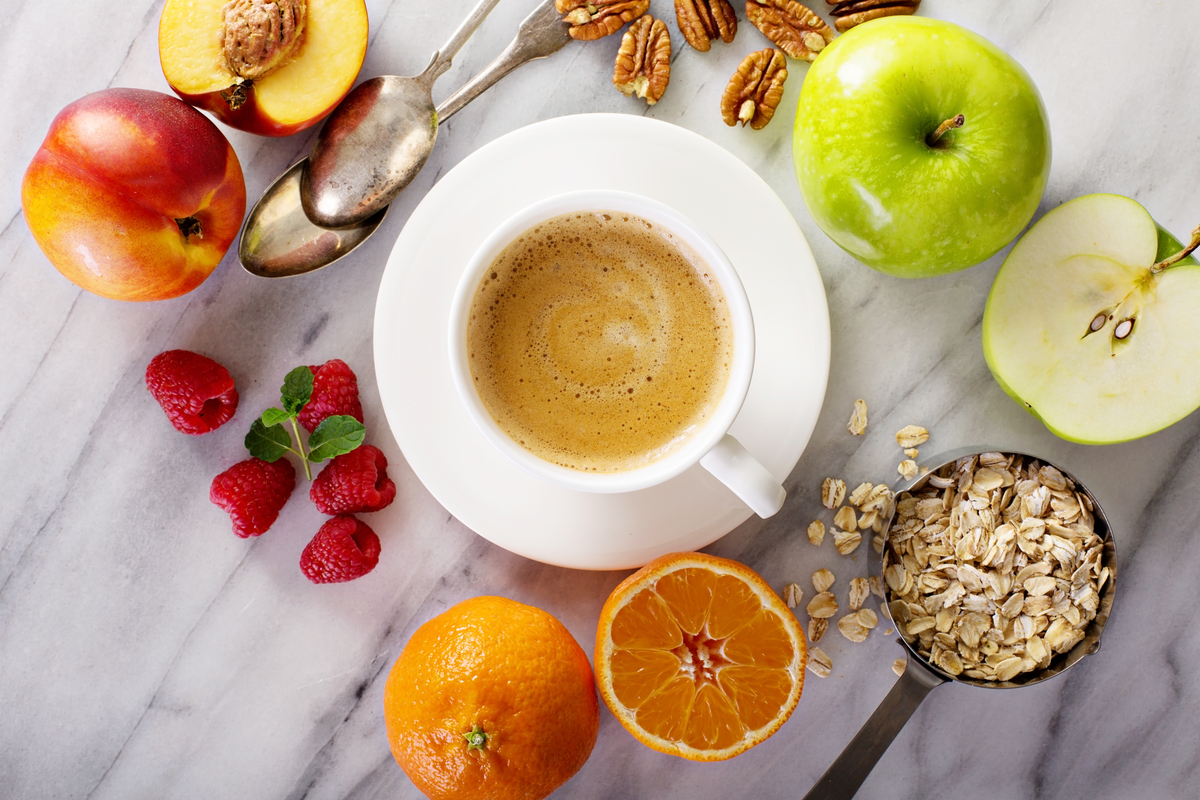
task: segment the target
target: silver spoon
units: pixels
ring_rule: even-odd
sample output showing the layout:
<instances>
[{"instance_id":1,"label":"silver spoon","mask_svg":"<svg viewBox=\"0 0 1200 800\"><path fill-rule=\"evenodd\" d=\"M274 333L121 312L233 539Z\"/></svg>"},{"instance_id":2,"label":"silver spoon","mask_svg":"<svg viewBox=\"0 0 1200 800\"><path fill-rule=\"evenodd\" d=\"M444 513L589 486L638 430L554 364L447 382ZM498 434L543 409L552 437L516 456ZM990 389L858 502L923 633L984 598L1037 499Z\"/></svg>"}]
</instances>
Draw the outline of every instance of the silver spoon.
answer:
<instances>
[{"instance_id":1,"label":"silver spoon","mask_svg":"<svg viewBox=\"0 0 1200 800\"><path fill-rule=\"evenodd\" d=\"M239 260L248 272L263 277L283 277L311 272L336 261L355 249L375 231L387 213L387 204L360 223L339 230L315 226L304 212L301 199L301 176L308 159L301 159L269 186L248 214L239 245ZM563 23L553 0L544 0L521 24L516 36L492 63L436 108L437 124L443 123L507 74L524 63L551 55L570 41L567 24ZM427 154L420 159L423 165Z\"/></svg>"},{"instance_id":2,"label":"silver spoon","mask_svg":"<svg viewBox=\"0 0 1200 800\"><path fill-rule=\"evenodd\" d=\"M325 227L340 228L361 223L383 209L419 172L435 145L439 121L432 97L433 83L449 68L456 53L499 0L481 0L441 49L434 53L427 68L416 77L379 76L362 83L349 93L325 122L301 175L301 195L305 213L315 224Z\"/></svg>"},{"instance_id":3,"label":"silver spoon","mask_svg":"<svg viewBox=\"0 0 1200 800\"><path fill-rule=\"evenodd\" d=\"M873 714L817 783L805 796L805 800L851 800L888 747L928 693L941 684L951 681L992 689L1016 688L1033 685L1061 674L1087 656L1099 651L1101 635L1110 615L1115 595L1117 568L1115 546L1109 521L1092 494L1071 474L1054 465L1065 475L1075 481L1077 490L1092 501L1095 533L1103 539L1101 563L1110 569L1110 578L1101 590L1098 613L1085 630L1085 637L1067 653L1055 656L1046 668L1024 673L1007 682L991 682L953 675L932 664L919 654L915 644L902 637L898 640L907 651L905 671ZM898 484L896 494L924 487L931 476L943 467L952 466L958 459L989 451L1015 453L998 448L970 448L943 454L933 460L940 465L928 474ZM884 560L883 556L869 561L870 576L882 578ZM1035 459L1046 465L1051 461L1016 452L1027 462ZM883 530L890 531L895 514L895 510ZM890 620L891 613L887 603L881 603L884 612Z\"/></svg>"}]
</instances>

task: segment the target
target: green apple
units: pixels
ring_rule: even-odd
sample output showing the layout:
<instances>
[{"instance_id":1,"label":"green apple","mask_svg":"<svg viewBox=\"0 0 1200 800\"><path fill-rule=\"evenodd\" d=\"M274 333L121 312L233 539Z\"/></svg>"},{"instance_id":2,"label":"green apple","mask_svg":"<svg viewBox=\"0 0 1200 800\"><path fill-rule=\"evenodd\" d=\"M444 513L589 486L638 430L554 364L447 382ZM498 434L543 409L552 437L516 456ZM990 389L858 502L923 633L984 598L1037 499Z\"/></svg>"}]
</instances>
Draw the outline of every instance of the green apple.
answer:
<instances>
[{"instance_id":1,"label":"green apple","mask_svg":"<svg viewBox=\"0 0 1200 800\"><path fill-rule=\"evenodd\" d=\"M798 182L809 211L822 230L851 255L879 271L903 277L924 277L958 271L987 259L1011 241L1032 218L1045 188L1050 165L1050 135L1044 105L1028 74L1007 54L980 36L948 22L912 16L880 18L855 27L824 49L806 74L799 101L793 139L793 158Z\"/></svg>"},{"instance_id":2,"label":"green apple","mask_svg":"<svg viewBox=\"0 0 1200 800\"><path fill-rule=\"evenodd\" d=\"M1141 204L1120 195L1096 194L1079 197L1049 212L1018 242L1001 267L989 295L982 328L983 351L991 371L1004 390L1062 438L1088 444L1114 443L1141 437L1167 427L1200 406L1200 266L1189 254L1200 242L1200 227L1187 248L1155 223Z\"/></svg>"}]
</instances>

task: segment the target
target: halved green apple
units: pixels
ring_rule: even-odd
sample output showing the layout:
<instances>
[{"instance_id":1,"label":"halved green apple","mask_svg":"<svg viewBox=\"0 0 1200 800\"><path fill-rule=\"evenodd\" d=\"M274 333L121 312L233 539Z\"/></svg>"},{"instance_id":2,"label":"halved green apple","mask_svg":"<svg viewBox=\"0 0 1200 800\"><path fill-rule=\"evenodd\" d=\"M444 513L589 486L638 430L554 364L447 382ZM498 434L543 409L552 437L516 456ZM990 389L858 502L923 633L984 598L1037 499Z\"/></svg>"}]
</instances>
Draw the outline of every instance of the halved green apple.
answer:
<instances>
[{"instance_id":1,"label":"halved green apple","mask_svg":"<svg viewBox=\"0 0 1200 800\"><path fill-rule=\"evenodd\" d=\"M1061 438L1088 444L1114 443L1142 437L1171 425L1200 406L1200 263L1188 255L1200 242L1200 227L1187 248L1158 225L1138 202L1120 195L1094 194L1074 199L1049 212L1018 242L1001 267L989 295L983 321L983 351L989 367L1000 386Z\"/></svg>"}]
</instances>

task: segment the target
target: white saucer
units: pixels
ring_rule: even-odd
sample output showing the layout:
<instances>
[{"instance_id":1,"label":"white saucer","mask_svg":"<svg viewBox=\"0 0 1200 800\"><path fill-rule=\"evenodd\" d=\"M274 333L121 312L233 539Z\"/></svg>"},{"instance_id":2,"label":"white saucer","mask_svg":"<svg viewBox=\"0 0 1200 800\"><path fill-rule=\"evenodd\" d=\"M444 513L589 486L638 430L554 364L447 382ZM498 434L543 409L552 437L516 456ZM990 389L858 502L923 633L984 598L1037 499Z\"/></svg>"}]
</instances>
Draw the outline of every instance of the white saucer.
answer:
<instances>
[{"instance_id":1,"label":"white saucer","mask_svg":"<svg viewBox=\"0 0 1200 800\"><path fill-rule=\"evenodd\" d=\"M446 329L451 298L468 259L490 231L522 208L551 195L579 189L614 189L643 194L672 206L704 228L729 256L744 283L754 315L757 345L754 379L731 433L780 480L786 478L804 450L819 415L827 382L830 357L830 327L823 285L809 247L789 211L763 180L726 150L685 128L642 117L613 114L590 114L556 118L519 129L477 150L442 178L415 209L396 242L381 280L374 326L376 374L385 415L410 466L436 499L463 523L500 547L541 562L581 569L635 568L664 553L702 548L733 529L752 513L725 487L699 465L657 487L626 494L590 494L558 488L522 470L493 447L473 425L455 391L450 372Z\"/></svg>"}]
</instances>

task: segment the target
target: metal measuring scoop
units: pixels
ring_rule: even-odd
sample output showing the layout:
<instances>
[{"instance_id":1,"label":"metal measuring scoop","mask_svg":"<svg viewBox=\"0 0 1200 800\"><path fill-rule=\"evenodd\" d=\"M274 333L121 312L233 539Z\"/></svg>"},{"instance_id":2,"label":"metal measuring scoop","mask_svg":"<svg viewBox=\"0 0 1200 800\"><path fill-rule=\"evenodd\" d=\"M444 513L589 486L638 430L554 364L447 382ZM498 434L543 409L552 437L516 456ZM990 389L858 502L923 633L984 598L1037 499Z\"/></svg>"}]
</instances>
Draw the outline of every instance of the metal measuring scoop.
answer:
<instances>
[{"instance_id":1,"label":"metal measuring scoop","mask_svg":"<svg viewBox=\"0 0 1200 800\"><path fill-rule=\"evenodd\" d=\"M1007 682L994 682L950 675L918 654L915 645L902 637L898 641L905 647L907 657L905 671L873 714L822 777L805 796L805 800L851 800L886 750L928 693L941 684L951 681L992 689L1006 689L1033 685L1061 674L1085 657L1099 651L1101 634L1108 620L1114 599L1117 570L1115 547L1109 522L1093 495L1071 474L1054 465L1064 475L1075 481L1076 489L1092 501L1095 533L1103 539L1102 565L1109 568L1110 576L1100 593L1100 601L1096 616L1086 629L1084 638L1066 654L1057 654L1046 668L1021 674ZM939 467L926 474L896 486L896 494L923 488L933 474L961 458L987 452L998 452L1017 455L1049 465L1048 460L1009 450L970 448L939 455ZM883 555L870 560L869 574L882 580ZM899 629L886 602L881 604L889 620ZM892 516L883 530L889 531L897 513L893 510Z\"/></svg>"},{"instance_id":2,"label":"metal measuring scoop","mask_svg":"<svg viewBox=\"0 0 1200 800\"><path fill-rule=\"evenodd\" d=\"M283 277L311 272L333 263L358 247L379 227L387 212L387 204L360 223L340 229L325 228L311 223L303 208L301 198L301 176L308 159L301 159L266 189L247 217L239 245L239 260L248 272L263 277ZM568 33L569 25L563 22L553 0L544 0L521 24L515 38L491 64L438 106L435 119L439 126L514 69L527 62L551 55L572 40Z\"/></svg>"},{"instance_id":3,"label":"metal measuring scoop","mask_svg":"<svg viewBox=\"0 0 1200 800\"><path fill-rule=\"evenodd\" d=\"M301 194L304 211L314 224L335 229L361 223L383 209L418 173L434 148L439 121L432 97L433 83L450 67L453 57L499 0L481 0L447 42L432 58L423 73L415 77L379 76L360 84L344 99L325 122L301 175Z\"/></svg>"}]
</instances>

